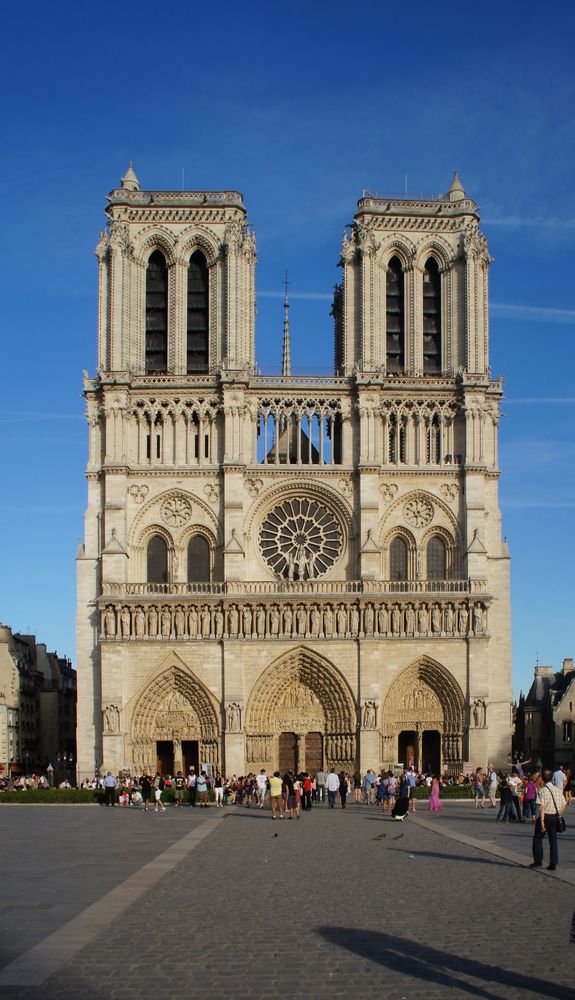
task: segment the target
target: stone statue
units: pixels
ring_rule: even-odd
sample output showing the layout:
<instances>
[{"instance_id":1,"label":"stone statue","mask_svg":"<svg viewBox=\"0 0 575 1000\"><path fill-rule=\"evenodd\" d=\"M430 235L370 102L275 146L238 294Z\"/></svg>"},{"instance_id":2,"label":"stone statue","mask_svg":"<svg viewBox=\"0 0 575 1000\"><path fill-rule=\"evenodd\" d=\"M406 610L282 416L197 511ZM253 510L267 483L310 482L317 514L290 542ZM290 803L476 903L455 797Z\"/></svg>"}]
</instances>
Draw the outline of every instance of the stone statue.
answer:
<instances>
[{"instance_id":1,"label":"stone statue","mask_svg":"<svg viewBox=\"0 0 575 1000\"><path fill-rule=\"evenodd\" d=\"M475 604L473 610L473 630L475 635L483 635L484 631L484 625L483 610L481 604Z\"/></svg>"},{"instance_id":2,"label":"stone statue","mask_svg":"<svg viewBox=\"0 0 575 1000\"><path fill-rule=\"evenodd\" d=\"M169 638L171 634L171 614L167 606L164 606L161 613L161 633L163 638Z\"/></svg>"},{"instance_id":3,"label":"stone statue","mask_svg":"<svg viewBox=\"0 0 575 1000\"><path fill-rule=\"evenodd\" d=\"M119 711L117 707L112 705L113 706L107 706L104 710L103 717L103 731L105 735L113 735L119 733Z\"/></svg>"},{"instance_id":4,"label":"stone statue","mask_svg":"<svg viewBox=\"0 0 575 1000\"><path fill-rule=\"evenodd\" d=\"M296 615L297 627L297 632L298 636L305 636L306 632L307 622L307 614L304 606L302 605L298 607Z\"/></svg>"},{"instance_id":5,"label":"stone statue","mask_svg":"<svg viewBox=\"0 0 575 1000\"><path fill-rule=\"evenodd\" d=\"M324 632L325 636L331 636L333 633L333 612L330 604L325 606L323 615L324 621Z\"/></svg>"},{"instance_id":6,"label":"stone statue","mask_svg":"<svg viewBox=\"0 0 575 1000\"><path fill-rule=\"evenodd\" d=\"M104 616L104 633L107 638L115 638L116 634L116 618L114 610L110 605L106 609Z\"/></svg>"},{"instance_id":7,"label":"stone statue","mask_svg":"<svg viewBox=\"0 0 575 1000\"><path fill-rule=\"evenodd\" d=\"M293 619L293 613L290 605L286 605L284 612L284 634L288 637L292 637Z\"/></svg>"},{"instance_id":8,"label":"stone statue","mask_svg":"<svg viewBox=\"0 0 575 1000\"><path fill-rule=\"evenodd\" d=\"M216 639L220 639L223 637L224 627L224 615L222 610L219 606L214 613L214 631Z\"/></svg>"},{"instance_id":9,"label":"stone statue","mask_svg":"<svg viewBox=\"0 0 575 1000\"><path fill-rule=\"evenodd\" d=\"M356 606L354 604L350 611L350 632L352 636L357 636L359 633L359 612Z\"/></svg>"},{"instance_id":10,"label":"stone statue","mask_svg":"<svg viewBox=\"0 0 575 1000\"><path fill-rule=\"evenodd\" d=\"M395 635L399 634L401 630L401 617L399 608L396 604L393 608L391 617L392 621L392 633Z\"/></svg>"},{"instance_id":11,"label":"stone statue","mask_svg":"<svg viewBox=\"0 0 575 1000\"><path fill-rule=\"evenodd\" d=\"M245 638L251 638L252 632L252 611L250 606L246 605L243 609L243 633Z\"/></svg>"},{"instance_id":12,"label":"stone statue","mask_svg":"<svg viewBox=\"0 0 575 1000\"><path fill-rule=\"evenodd\" d=\"M340 605L337 612L337 631L339 636L345 636L347 629L347 614L344 605Z\"/></svg>"},{"instance_id":13,"label":"stone statue","mask_svg":"<svg viewBox=\"0 0 575 1000\"><path fill-rule=\"evenodd\" d=\"M368 603L365 608L364 613L364 633L368 636L372 636L374 631L374 611L372 603Z\"/></svg>"},{"instance_id":14,"label":"stone statue","mask_svg":"<svg viewBox=\"0 0 575 1000\"><path fill-rule=\"evenodd\" d=\"M239 613L237 608L235 604L232 604L229 610L229 632L230 636L235 637L238 635L239 625Z\"/></svg>"},{"instance_id":15,"label":"stone statue","mask_svg":"<svg viewBox=\"0 0 575 1000\"><path fill-rule=\"evenodd\" d=\"M182 638L184 634L185 630L185 617L183 609L181 606L178 606L175 611L174 620L175 634L176 638Z\"/></svg>"},{"instance_id":16,"label":"stone statue","mask_svg":"<svg viewBox=\"0 0 575 1000\"><path fill-rule=\"evenodd\" d=\"M432 610L432 633L441 633L441 611L439 606L435 605Z\"/></svg>"},{"instance_id":17,"label":"stone statue","mask_svg":"<svg viewBox=\"0 0 575 1000\"><path fill-rule=\"evenodd\" d=\"M202 608L200 615L201 631L202 638L209 638L211 633L211 618L209 606L205 605Z\"/></svg>"},{"instance_id":18,"label":"stone statue","mask_svg":"<svg viewBox=\"0 0 575 1000\"><path fill-rule=\"evenodd\" d=\"M454 616L452 604L448 604L445 610L445 630L447 634L452 634L454 626Z\"/></svg>"},{"instance_id":19,"label":"stone statue","mask_svg":"<svg viewBox=\"0 0 575 1000\"><path fill-rule=\"evenodd\" d=\"M376 703L371 700L364 703L363 712L363 729L376 729Z\"/></svg>"},{"instance_id":20,"label":"stone statue","mask_svg":"<svg viewBox=\"0 0 575 1000\"><path fill-rule=\"evenodd\" d=\"M468 622L469 618L467 609L465 606L461 606L459 610L459 633L463 635L467 635L468 626Z\"/></svg>"},{"instance_id":21,"label":"stone statue","mask_svg":"<svg viewBox=\"0 0 575 1000\"><path fill-rule=\"evenodd\" d=\"M266 617L265 610L263 606L259 606L256 613L256 630L257 634L260 638L265 636L266 626Z\"/></svg>"},{"instance_id":22,"label":"stone statue","mask_svg":"<svg viewBox=\"0 0 575 1000\"><path fill-rule=\"evenodd\" d=\"M385 635L388 631L389 619L388 612L386 607L383 603L379 608L378 613L378 631L380 635Z\"/></svg>"},{"instance_id":23,"label":"stone statue","mask_svg":"<svg viewBox=\"0 0 575 1000\"><path fill-rule=\"evenodd\" d=\"M131 623L131 618L129 609L125 606L121 611L121 631L123 639L127 639L130 637Z\"/></svg>"},{"instance_id":24,"label":"stone statue","mask_svg":"<svg viewBox=\"0 0 575 1000\"><path fill-rule=\"evenodd\" d=\"M486 718L487 708L486 703L483 699L481 702L480 715L480 725L485 728L486 725Z\"/></svg>"},{"instance_id":25,"label":"stone statue","mask_svg":"<svg viewBox=\"0 0 575 1000\"><path fill-rule=\"evenodd\" d=\"M320 634L320 626L321 622L319 610L315 604L311 609L310 618L310 632L311 636L317 638Z\"/></svg>"},{"instance_id":26,"label":"stone statue","mask_svg":"<svg viewBox=\"0 0 575 1000\"><path fill-rule=\"evenodd\" d=\"M415 614L413 606L409 604L406 609L405 614L405 628L406 634L413 635L415 628Z\"/></svg>"},{"instance_id":27,"label":"stone statue","mask_svg":"<svg viewBox=\"0 0 575 1000\"><path fill-rule=\"evenodd\" d=\"M473 716L474 725L477 729L480 724L480 700L475 700L473 704L472 712Z\"/></svg>"},{"instance_id":28,"label":"stone statue","mask_svg":"<svg viewBox=\"0 0 575 1000\"><path fill-rule=\"evenodd\" d=\"M273 605L270 611L269 617L270 623L270 635L273 637L277 637L279 634L280 621L280 617L277 606Z\"/></svg>"},{"instance_id":29,"label":"stone statue","mask_svg":"<svg viewBox=\"0 0 575 1000\"><path fill-rule=\"evenodd\" d=\"M198 632L198 614L196 606L192 605L188 613L188 633L191 638L197 638Z\"/></svg>"},{"instance_id":30,"label":"stone statue","mask_svg":"<svg viewBox=\"0 0 575 1000\"><path fill-rule=\"evenodd\" d=\"M241 731L241 709L239 704L234 702L228 706L228 731L231 733L236 733Z\"/></svg>"},{"instance_id":31,"label":"stone statue","mask_svg":"<svg viewBox=\"0 0 575 1000\"><path fill-rule=\"evenodd\" d=\"M158 614L157 610L155 606L151 606L148 613L148 636L151 638L155 638L158 633Z\"/></svg>"},{"instance_id":32,"label":"stone statue","mask_svg":"<svg viewBox=\"0 0 575 1000\"><path fill-rule=\"evenodd\" d=\"M136 610L134 618L135 624L135 634L137 639L142 639L145 634L145 617L143 609L140 605Z\"/></svg>"},{"instance_id":33,"label":"stone statue","mask_svg":"<svg viewBox=\"0 0 575 1000\"><path fill-rule=\"evenodd\" d=\"M428 619L428 612L427 607L424 603L419 609L418 614L418 631L421 636L427 634L429 622Z\"/></svg>"}]
</instances>

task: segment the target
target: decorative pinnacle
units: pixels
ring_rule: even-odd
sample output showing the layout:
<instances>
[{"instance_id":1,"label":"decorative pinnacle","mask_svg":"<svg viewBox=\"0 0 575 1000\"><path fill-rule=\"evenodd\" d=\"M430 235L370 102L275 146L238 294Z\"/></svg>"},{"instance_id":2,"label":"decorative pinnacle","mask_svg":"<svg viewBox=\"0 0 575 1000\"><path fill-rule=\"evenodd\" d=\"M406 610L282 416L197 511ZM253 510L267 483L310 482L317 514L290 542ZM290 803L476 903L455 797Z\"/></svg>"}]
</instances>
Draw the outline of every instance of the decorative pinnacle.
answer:
<instances>
[{"instance_id":1,"label":"decorative pinnacle","mask_svg":"<svg viewBox=\"0 0 575 1000\"><path fill-rule=\"evenodd\" d=\"M289 318L288 284L288 275L286 269L285 276L284 318L283 331L282 369L282 376L289 376L292 374L291 367L291 350L290 341Z\"/></svg>"},{"instance_id":2,"label":"decorative pinnacle","mask_svg":"<svg viewBox=\"0 0 575 1000\"><path fill-rule=\"evenodd\" d=\"M135 191L140 190L140 184L134 170L132 161L130 161L128 169L121 180L121 185L123 189Z\"/></svg>"}]
</instances>

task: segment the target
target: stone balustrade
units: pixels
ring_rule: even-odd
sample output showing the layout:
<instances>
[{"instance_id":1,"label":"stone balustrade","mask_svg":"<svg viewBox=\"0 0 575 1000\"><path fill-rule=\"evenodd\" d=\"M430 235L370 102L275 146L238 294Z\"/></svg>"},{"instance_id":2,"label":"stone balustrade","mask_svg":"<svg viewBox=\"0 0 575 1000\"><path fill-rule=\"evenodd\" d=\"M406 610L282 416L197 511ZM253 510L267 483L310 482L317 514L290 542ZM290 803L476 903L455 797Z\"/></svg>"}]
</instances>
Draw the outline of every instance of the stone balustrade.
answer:
<instances>
[{"instance_id":1,"label":"stone balustrade","mask_svg":"<svg viewBox=\"0 0 575 1000\"><path fill-rule=\"evenodd\" d=\"M263 581L188 582L148 583L140 582L116 583L104 582L101 594L105 597L155 597L162 596L171 597L200 595L233 596L241 597L245 595L303 595L385 595L462 594L487 594L486 580L464 578L445 580L412 580L404 581L382 580L352 580L336 581L321 579L317 580L293 581L282 579Z\"/></svg>"}]
</instances>

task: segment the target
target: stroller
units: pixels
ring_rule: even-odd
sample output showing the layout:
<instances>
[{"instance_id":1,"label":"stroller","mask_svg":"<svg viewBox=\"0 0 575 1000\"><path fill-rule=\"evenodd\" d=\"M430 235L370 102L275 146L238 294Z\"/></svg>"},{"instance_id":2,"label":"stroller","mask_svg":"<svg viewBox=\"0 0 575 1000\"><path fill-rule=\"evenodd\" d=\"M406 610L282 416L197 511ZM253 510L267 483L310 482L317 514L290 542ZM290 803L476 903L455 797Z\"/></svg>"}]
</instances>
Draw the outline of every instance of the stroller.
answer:
<instances>
[{"instance_id":1,"label":"stroller","mask_svg":"<svg viewBox=\"0 0 575 1000\"><path fill-rule=\"evenodd\" d=\"M399 821L403 821L408 812L409 804L409 798L405 797L398 797L395 803L391 814L393 819Z\"/></svg>"}]
</instances>

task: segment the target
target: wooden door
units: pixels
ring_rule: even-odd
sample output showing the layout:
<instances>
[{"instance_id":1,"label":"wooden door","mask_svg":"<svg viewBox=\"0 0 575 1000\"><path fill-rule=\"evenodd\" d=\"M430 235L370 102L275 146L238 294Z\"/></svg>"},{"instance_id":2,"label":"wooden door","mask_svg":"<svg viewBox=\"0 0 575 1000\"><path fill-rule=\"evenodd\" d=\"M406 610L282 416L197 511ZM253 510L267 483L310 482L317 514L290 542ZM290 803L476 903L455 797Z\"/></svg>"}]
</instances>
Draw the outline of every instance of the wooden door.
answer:
<instances>
[{"instance_id":1,"label":"wooden door","mask_svg":"<svg viewBox=\"0 0 575 1000\"><path fill-rule=\"evenodd\" d=\"M281 733L279 739L279 770L282 775L289 770L295 771L297 762L296 757L297 744L295 733Z\"/></svg>"},{"instance_id":2,"label":"wooden door","mask_svg":"<svg viewBox=\"0 0 575 1000\"><path fill-rule=\"evenodd\" d=\"M323 770L323 743L322 734L318 732L308 732L305 738L305 768L313 778L318 771Z\"/></svg>"},{"instance_id":3,"label":"wooden door","mask_svg":"<svg viewBox=\"0 0 575 1000\"><path fill-rule=\"evenodd\" d=\"M174 760L173 745L172 741L163 740L165 741L157 741L156 745L157 751L157 772L164 776L172 776L174 769Z\"/></svg>"}]
</instances>

